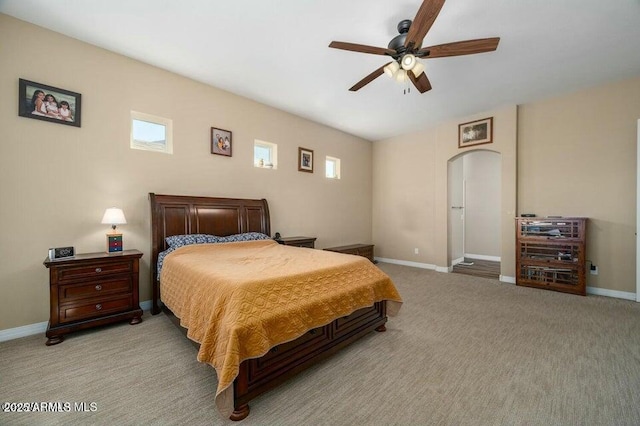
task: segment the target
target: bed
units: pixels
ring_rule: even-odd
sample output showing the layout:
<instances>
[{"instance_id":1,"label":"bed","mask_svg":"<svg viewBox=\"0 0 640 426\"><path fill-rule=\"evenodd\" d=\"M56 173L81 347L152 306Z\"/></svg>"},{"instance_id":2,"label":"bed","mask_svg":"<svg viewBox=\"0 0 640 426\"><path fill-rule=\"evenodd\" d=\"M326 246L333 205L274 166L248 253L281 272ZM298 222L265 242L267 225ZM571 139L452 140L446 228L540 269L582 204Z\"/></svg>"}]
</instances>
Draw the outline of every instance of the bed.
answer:
<instances>
[{"instance_id":1,"label":"bed","mask_svg":"<svg viewBox=\"0 0 640 426\"><path fill-rule=\"evenodd\" d=\"M152 282L152 315L164 311L199 348L198 359L215 367L220 381L215 403L220 412L233 420L243 420L249 413L249 401L374 330L386 331L387 314L395 314L401 305L401 299L390 279L364 258L324 251L279 245L272 240L193 245L180 248L164 258L162 290L165 298L161 298L161 285L158 270L158 256L168 248L166 237L201 234L223 237L249 233L270 234L270 218L267 200L165 195L150 193L152 238L151 276ZM300 294L309 279L316 282L329 274L341 277L338 284L327 281L326 285L333 290L322 292L325 296L340 300L354 299L356 309L344 302L340 306L324 303L305 324L297 324L294 317L281 313L272 304L264 315L275 323L287 325L286 330L272 333L268 344L246 331L226 342L225 319L205 319L226 310L207 298L212 290L217 291L228 281L230 287L237 287L236 277L217 276L215 286L204 290L194 284L205 279L210 274L222 274L225 259L255 268L254 275L265 275L245 285L261 291L285 282L289 285L285 293ZM201 304L186 312L182 302L175 298L176 289L180 292L205 291L204 296L191 294L191 299ZM271 272L277 268L268 266L272 259L282 259L294 273L280 279ZM310 267L308 273L300 271L320 262L332 266L316 272ZM364 275L372 275L377 281L363 291ZM214 360L230 358L229 354L237 357L228 365L222 366ZM234 265L227 268L241 275L246 271ZM213 330L215 343L211 345L209 330ZM220 340L227 352L219 353ZM348 292L337 297L336 291ZM205 265L212 263L218 265L214 268Z\"/></svg>"}]
</instances>

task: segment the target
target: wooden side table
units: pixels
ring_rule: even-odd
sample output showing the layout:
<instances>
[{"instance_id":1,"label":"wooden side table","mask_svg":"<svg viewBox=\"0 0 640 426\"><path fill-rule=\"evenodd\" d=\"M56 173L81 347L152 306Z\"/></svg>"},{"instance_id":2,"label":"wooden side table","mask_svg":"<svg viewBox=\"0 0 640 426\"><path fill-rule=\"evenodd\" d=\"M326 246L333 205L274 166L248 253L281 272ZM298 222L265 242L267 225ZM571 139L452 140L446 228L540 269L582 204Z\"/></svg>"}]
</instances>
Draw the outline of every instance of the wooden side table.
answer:
<instances>
[{"instance_id":1,"label":"wooden side table","mask_svg":"<svg viewBox=\"0 0 640 426\"><path fill-rule=\"evenodd\" d=\"M315 243L316 237L294 236L296 237L282 237L276 241L281 244L285 245L310 248L315 248Z\"/></svg>"},{"instance_id":2,"label":"wooden side table","mask_svg":"<svg viewBox=\"0 0 640 426\"><path fill-rule=\"evenodd\" d=\"M367 258L373 263L377 263L374 259L374 245L370 244L353 244L344 246L325 248L324 250L342 253L362 256Z\"/></svg>"},{"instance_id":3,"label":"wooden side table","mask_svg":"<svg viewBox=\"0 0 640 426\"><path fill-rule=\"evenodd\" d=\"M113 253L97 253L79 254L72 258L55 260L46 259L43 264L49 269L50 281L50 319L46 334L48 338L46 345L58 344L64 340L64 335L74 331L90 328L127 319L132 325L141 322L142 311L139 305L139 260L144 254L137 250L127 250Z\"/></svg>"}]
</instances>

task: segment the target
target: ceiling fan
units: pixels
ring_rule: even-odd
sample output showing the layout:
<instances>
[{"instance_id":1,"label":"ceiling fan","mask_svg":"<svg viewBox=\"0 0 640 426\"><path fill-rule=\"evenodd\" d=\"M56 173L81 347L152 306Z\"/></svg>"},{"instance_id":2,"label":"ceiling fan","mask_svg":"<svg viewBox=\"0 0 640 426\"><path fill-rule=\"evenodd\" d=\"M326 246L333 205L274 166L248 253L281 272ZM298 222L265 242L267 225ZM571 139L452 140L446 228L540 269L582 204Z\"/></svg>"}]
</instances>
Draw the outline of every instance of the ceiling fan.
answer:
<instances>
[{"instance_id":1,"label":"ceiling fan","mask_svg":"<svg viewBox=\"0 0 640 426\"><path fill-rule=\"evenodd\" d=\"M328 47L370 54L385 55L394 59L372 72L348 90L357 91L384 73L400 82L404 82L409 78L421 94L432 89L431 84L424 71L424 65L416 60L473 54L493 51L497 48L500 38L496 37L461 41L426 47L421 47L424 38L434 22L444 4L445 0L424 0L413 21L409 20L402 20L397 27L399 34L390 41L387 48L377 47L352 43L332 41Z\"/></svg>"}]
</instances>

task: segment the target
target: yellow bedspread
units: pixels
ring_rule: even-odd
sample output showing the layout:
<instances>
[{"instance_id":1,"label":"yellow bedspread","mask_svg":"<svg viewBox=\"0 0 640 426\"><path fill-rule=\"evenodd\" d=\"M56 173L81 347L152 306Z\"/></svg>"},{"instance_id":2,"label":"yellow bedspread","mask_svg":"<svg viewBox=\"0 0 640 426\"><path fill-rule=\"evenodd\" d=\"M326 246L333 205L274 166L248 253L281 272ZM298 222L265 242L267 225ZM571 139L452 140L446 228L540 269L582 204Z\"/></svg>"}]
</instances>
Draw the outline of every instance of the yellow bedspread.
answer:
<instances>
[{"instance_id":1,"label":"yellow bedspread","mask_svg":"<svg viewBox=\"0 0 640 426\"><path fill-rule=\"evenodd\" d=\"M388 300L387 313L395 316L401 305L401 298L390 278L365 257L281 245L271 240L192 245L181 247L165 257L161 273L161 299L180 320L182 326L186 328L188 337L201 344L197 359L216 368L218 379L216 405L223 414L228 415L233 409L233 381L238 374L240 364L243 360L262 356L273 346L295 339L311 329L328 324L335 319L382 300Z\"/></svg>"}]
</instances>

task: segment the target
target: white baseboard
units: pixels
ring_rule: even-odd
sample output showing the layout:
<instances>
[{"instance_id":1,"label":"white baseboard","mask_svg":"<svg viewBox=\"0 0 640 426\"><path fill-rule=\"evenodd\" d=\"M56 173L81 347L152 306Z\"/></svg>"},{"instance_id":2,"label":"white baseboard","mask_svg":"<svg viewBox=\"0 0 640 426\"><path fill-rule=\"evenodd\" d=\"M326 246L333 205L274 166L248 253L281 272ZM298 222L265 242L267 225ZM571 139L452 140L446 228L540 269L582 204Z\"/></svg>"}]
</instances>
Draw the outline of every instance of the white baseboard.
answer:
<instances>
[{"instance_id":1,"label":"white baseboard","mask_svg":"<svg viewBox=\"0 0 640 426\"><path fill-rule=\"evenodd\" d=\"M2 342L32 335L44 333L47 329L48 321L42 322L13 328L0 331L0 342Z\"/></svg>"},{"instance_id":2,"label":"white baseboard","mask_svg":"<svg viewBox=\"0 0 640 426\"><path fill-rule=\"evenodd\" d=\"M461 257L452 261L452 266L454 266L464 261L464 257Z\"/></svg>"},{"instance_id":3,"label":"white baseboard","mask_svg":"<svg viewBox=\"0 0 640 426\"><path fill-rule=\"evenodd\" d=\"M139 303L140 307L143 311L148 311L150 310L152 306L152 301L150 300L146 300L148 301L143 301Z\"/></svg>"},{"instance_id":4,"label":"white baseboard","mask_svg":"<svg viewBox=\"0 0 640 426\"><path fill-rule=\"evenodd\" d=\"M476 254L469 254L465 253L464 257L467 258L481 260L493 261L500 262L502 257L498 256L492 256Z\"/></svg>"},{"instance_id":5,"label":"white baseboard","mask_svg":"<svg viewBox=\"0 0 640 426\"><path fill-rule=\"evenodd\" d=\"M0 330L0 342L7 341L20 338L38 334L45 333L48 325L48 321L12 328L10 329ZM140 306L143 311L147 311L151 309L152 303L151 299L146 301L140 302Z\"/></svg>"},{"instance_id":6,"label":"white baseboard","mask_svg":"<svg viewBox=\"0 0 640 426\"><path fill-rule=\"evenodd\" d=\"M605 289L594 287L587 287L586 290L587 294L599 295L602 296L621 299L633 301L636 301L636 294L634 293L612 290ZM504 276L500 275L500 281L507 283L516 284L516 281L515 277Z\"/></svg>"},{"instance_id":7,"label":"white baseboard","mask_svg":"<svg viewBox=\"0 0 640 426\"><path fill-rule=\"evenodd\" d=\"M416 262L392 259L385 258L375 257L375 260L386 263L396 264L400 265L413 267L420 268L424 269L437 270L438 267L436 265Z\"/></svg>"},{"instance_id":8,"label":"white baseboard","mask_svg":"<svg viewBox=\"0 0 640 426\"><path fill-rule=\"evenodd\" d=\"M636 301L636 293L627 292L612 290L605 289L594 287L587 287L586 290L588 294L598 295L603 296L622 299Z\"/></svg>"}]
</instances>

